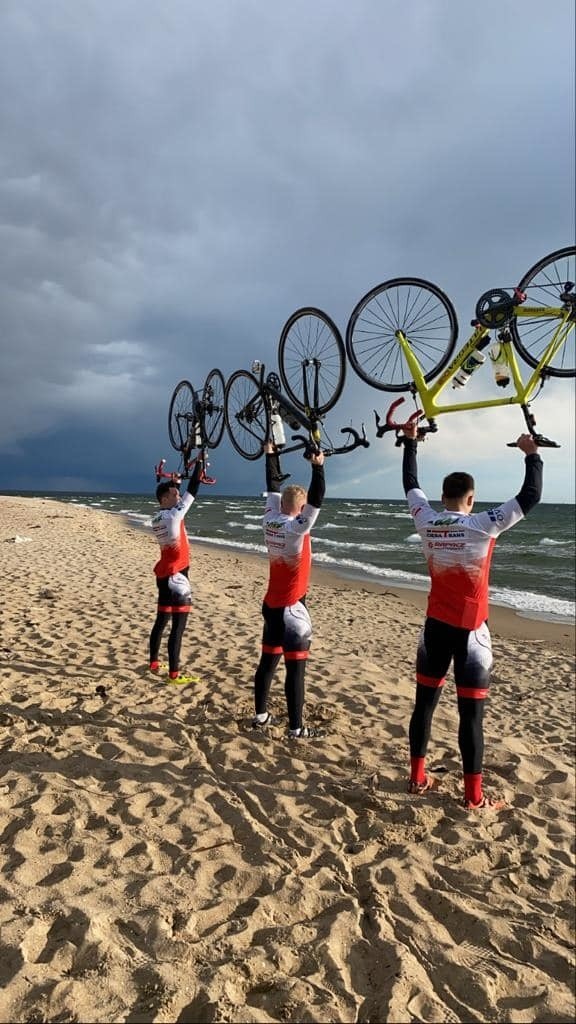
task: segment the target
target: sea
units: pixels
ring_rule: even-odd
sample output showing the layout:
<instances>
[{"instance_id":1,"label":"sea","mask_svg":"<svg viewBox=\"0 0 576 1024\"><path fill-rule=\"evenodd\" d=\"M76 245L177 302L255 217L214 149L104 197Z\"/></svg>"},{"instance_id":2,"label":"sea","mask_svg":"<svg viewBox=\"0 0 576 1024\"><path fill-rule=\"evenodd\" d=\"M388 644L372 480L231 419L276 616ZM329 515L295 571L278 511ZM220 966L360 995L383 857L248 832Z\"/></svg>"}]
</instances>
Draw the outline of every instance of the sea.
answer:
<instances>
[{"instance_id":1,"label":"sea","mask_svg":"<svg viewBox=\"0 0 576 1024\"><path fill-rule=\"evenodd\" d=\"M313 558L315 563L342 576L390 586L428 591L428 579L422 545L403 500L326 499L313 533ZM490 593L492 603L513 609L522 616L560 622L575 622L575 505L541 503L529 516L499 538L493 554ZM215 547L264 555L261 520L264 506L263 496L243 497L212 496L204 490L186 519L189 538ZM125 516L134 527L149 531L151 516L158 507L151 495L118 493L18 492L24 496L44 497L100 510L115 515ZM493 504L475 503L475 511L490 508Z\"/></svg>"}]
</instances>

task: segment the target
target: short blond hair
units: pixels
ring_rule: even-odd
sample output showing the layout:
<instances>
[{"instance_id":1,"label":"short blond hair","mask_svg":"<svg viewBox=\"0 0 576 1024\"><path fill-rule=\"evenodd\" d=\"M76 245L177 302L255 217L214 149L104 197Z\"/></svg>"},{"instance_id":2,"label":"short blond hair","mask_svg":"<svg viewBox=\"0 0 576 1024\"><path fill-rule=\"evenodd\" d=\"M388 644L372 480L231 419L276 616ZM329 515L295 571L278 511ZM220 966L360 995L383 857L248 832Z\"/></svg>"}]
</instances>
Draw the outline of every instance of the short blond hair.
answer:
<instances>
[{"instance_id":1,"label":"short blond hair","mask_svg":"<svg viewBox=\"0 0 576 1024\"><path fill-rule=\"evenodd\" d=\"M307 491L301 485L288 485L282 490L281 497L281 509L289 514L300 510L302 506L306 501L307 497Z\"/></svg>"}]
</instances>

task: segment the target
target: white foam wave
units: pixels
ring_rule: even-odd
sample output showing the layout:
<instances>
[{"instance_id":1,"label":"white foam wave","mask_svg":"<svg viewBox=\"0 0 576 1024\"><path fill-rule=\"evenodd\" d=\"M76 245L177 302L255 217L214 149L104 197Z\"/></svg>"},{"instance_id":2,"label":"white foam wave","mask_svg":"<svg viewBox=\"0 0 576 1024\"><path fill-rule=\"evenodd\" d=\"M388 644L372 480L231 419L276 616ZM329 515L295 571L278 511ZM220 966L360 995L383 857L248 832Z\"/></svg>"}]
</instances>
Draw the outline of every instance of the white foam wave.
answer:
<instances>
[{"instance_id":1,"label":"white foam wave","mask_svg":"<svg viewBox=\"0 0 576 1024\"><path fill-rule=\"evenodd\" d=\"M493 603L513 608L521 613L531 613L536 616L544 615L551 618L556 618L561 621L574 620L576 613L576 603L570 601L525 591L515 591L497 587L490 587L490 598Z\"/></svg>"},{"instance_id":2,"label":"white foam wave","mask_svg":"<svg viewBox=\"0 0 576 1024\"><path fill-rule=\"evenodd\" d=\"M573 543L569 540L561 540L545 537L539 541L539 546L563 546Z\"/></svg>"},{"instance_id":3,"label":"white foam wave","mask_svg":"<svg viewBox=\"0 0 576 1024\"><path fill-rule=\"evenodd\" d=\"M385 543L375 544L368 544L360 542L346 542L329 539L317 534L314 538L315 545L321 544L341 550L354 550L372 552L399 551L403 548L402 544Z\"/></svg>"}]
</instances>

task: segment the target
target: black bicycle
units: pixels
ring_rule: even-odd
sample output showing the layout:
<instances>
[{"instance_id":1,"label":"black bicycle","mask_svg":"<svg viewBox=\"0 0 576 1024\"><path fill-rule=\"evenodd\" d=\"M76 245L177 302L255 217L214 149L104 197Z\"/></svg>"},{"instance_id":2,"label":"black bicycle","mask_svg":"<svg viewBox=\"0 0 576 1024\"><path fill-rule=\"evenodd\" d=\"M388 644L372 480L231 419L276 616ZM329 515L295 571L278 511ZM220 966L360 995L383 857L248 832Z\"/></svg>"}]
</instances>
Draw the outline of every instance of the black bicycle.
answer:
<instances>
[{"instance_id":1,"label":"black bicycle","mask_svg":"<svg viewBox=\"0 0 576 1024\"><path fill-rule=\"evenodd\" d=\"M224 410L225 381L220 369L214 369L208 374L201 393L197 392L188 380L182 380L176 385L170 401L168 420L168 429L170 441L174 449L181 454L183 472L181 476L186 476L192 460L192 453L195 449L199 451L205 461L207 449L215 449L222 439L225 425Z\"/></svg>"},{"instance_id":2,"label":"black bicycle","mask_svg":"<svg viewBox=\"0 0 576 1024\"><path fill-rule=\"evenodd\" d=\"M335 405L343 390L346 364L344 343L334 322L320 309L305 307L295 312L285 324L280 337L278 355L280 376L274 372L266 373L264 364L256 360L252 365L252 371L238 370L229 377L225 391L225 421L231 442L236 451L246 460L256 460L262 456L265 445L271 441L284 453L304 449L307 456L320 450L326 455L339 454L369 445L363 427L361 434L351 427L342 428L340 432L349 435L348 441L339 447L329 438L324 425L324 416ZM286 444L285 426L294 431L302 430L305 434L292 434L292 444Z\"/></svg>"}]
</instances>

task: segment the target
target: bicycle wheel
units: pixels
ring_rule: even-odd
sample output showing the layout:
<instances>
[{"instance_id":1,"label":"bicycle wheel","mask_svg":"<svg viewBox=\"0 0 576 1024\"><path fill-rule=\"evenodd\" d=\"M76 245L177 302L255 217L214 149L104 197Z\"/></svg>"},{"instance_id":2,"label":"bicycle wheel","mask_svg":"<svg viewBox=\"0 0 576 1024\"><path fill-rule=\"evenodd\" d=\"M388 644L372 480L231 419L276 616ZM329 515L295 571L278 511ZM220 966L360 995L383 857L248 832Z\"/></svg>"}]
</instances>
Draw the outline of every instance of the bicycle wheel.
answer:
<instances>
[{"instance_id":1,"label":"bicycle wheel","mask_svg":"<svg viewBox=\"0 0 576 1024\"><path fill-rule=\"evenodd\" d=\"M518 289L527 295L526 306L563 308L569 303L572 308L572 325L564 344L556 353L551 364L547 365L546 372L555 377L572 377L576 376L575 339L574 325L576 317L576 247L570 246L556 251L545 257L529 270L518 285ZM514 317L510 325L514 345L521 357L535 369L560 322L556 317L547 317L544 312L542 317L534 318ZM567 289L567 284L572 284L572 289ZM565 299L560 298L565 292Z\"/></svg>"},{"instance_id":2,"label":"bicycle wheel","mask_svg":"<svg viewBox=\"0 0 576 1024\"><path fill-rule=\"evenodd\" d=\"M294 404L303 410L311 408L318 414L324 414L335 405L342 392L345 379L346 360L344 344L338 328L327 314L313 307L298 309L288 320L282 330L279 343L278 358L280 375L285 391Z\"/></svg>"},{"instance_id":3,"label":"bicycle wheel","mask_svg":"<svg viewBox=\"0 0 576 1024\"><path fill-rule=\"evenodd\" d=\"M249 460L256 460L262 455L265 444L269 437L269 412L261 392L257 379L247 371L239 370L232 374L226 385L224 408L226 425L232 445L241 456Z\"/></svg>"},{"instance_id":4,"label":"bicycle wheel","mask_svg":"<svg viewBox=\"0 0 576 1024\"><path fill-rule=\"evenodd\" d=\"M203 431L207 447L215 449L221 441L225 426L224 415L224 405L225 383L222 373L219 369L213 369L208 375L205 382L202 394Z\"/></svg>"},{"instance_id":5,"label":"bicycle wheel","mask_svg":"<svg viewBox=\"0 0 576 1024\"><path fill-rule=\"evenodd\" d=\"M399 330L403 332L420 364L426 381L430 381L446 366L455 347L458 331L457 315L450 300L435 284L416 278L396 278L375 287L360 300L352 312L346 331L346 350L353 369L363 381L377 389L392 392L408 391L414 379L394 333Z\"/></svg>"},{"instance_id":6,"label":"bicycle wheel","mask_svg":"<svg viewBox=\"0 0 576 1024\"><path fill-rule=\"evenodd\" d=\"M176 385L170 402L168 420L168 429L170 441L175 450L181 452L192 448L193 430L195 418L196 393L188 380L182 380Z\"/></svg>"}]
</instances>

